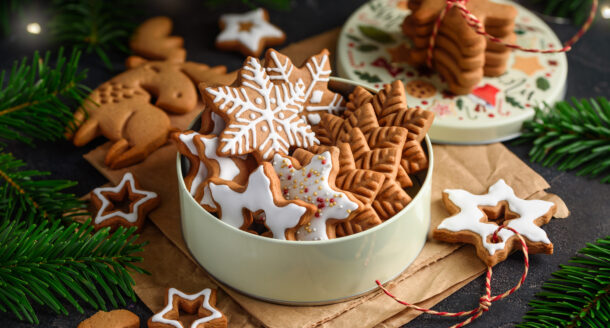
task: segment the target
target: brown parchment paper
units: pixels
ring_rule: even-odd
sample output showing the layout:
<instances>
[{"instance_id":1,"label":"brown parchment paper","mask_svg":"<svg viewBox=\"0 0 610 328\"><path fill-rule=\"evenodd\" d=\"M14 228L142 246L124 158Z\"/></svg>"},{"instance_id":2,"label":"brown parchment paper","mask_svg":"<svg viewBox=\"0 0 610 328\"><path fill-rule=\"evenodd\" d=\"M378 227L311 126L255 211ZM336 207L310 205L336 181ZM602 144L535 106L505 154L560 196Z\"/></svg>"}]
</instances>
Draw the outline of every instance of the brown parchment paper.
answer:
<instances>
[{"instance_id":1,"label":"brown parchment paper","mask_svg":"<svg viewBox=\"0 0 610 328\"><path fill-rule=\"evenodd\" d=\"M148 216L154 224L147 224L142 232L142 238L151 242L144 250L144 268L151 272L152 276L136 275L135 291L142 300L153 312L162 309L164 288L175 287L191 292L216 285L192 259L182 239L176 173L176 150L170 143L156 151L140 164L121 170L110 170L103 165L103 157L111 144L107 143L86 154L85 158L115 185L126 171L132 172L143 188L157 192L162 197L161 205ZM558 208L556 217L567 217L568 209L559 197L545 192L549 186L547 182L501 144L477 146L433 145L435 166L432 183L431 227L435 227L448 215L441 203L441 190L448 188L462 188L474 193L484 193L491 184L502 178L515 189L517 196L525 198L540 198L555 202ZM220 285L224 292L219 295L219 305L229 319L231 327L250 327L262 325L270 327L353 327L356 322L359 327L393 327L402 325L416 317L420 312L407 310L380 292L376 291L355 299L331 305L302 307L287 306L267 303L243 295L227 287ZM396 296L422 306L431 307L475 278L485 271L485 266L476 256L473 247L442 243L429 239L421 253L410 267L387 286ZM326 47L333 53L339 31L335 29L287 47L281 51L298 63ZM171 117L173 126L185 129L197 115L197 110L183 116Z\"/></svg>"}]
</instances>

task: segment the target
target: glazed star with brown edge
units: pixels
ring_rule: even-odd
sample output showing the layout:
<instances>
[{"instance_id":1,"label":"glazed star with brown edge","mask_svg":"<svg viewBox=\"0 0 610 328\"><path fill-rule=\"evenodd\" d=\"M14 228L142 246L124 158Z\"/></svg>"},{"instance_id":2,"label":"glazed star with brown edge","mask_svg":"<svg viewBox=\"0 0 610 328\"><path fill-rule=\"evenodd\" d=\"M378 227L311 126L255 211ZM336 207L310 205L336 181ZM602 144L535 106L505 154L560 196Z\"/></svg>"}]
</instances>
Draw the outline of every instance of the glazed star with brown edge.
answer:
<instances>
[{"instance_id":1,"label":"glazed star with brown edge","mask_svg":"<svg viewBox=\"0 0 610 328\"><path fill-rule=\"evenodd\" d=\"M228 324L227 319L216 307L216 289L206 288L200 292L195 294L187 294L174 288L168 288L165 298L165 307L159 312L153 315L148 321L148 328L185 328L182 322L179 321L180 314L180 310L190 314L197 314L197 319L193 321L190 327L205 328L226 328Z\"/></svg>"},{"instance_id":2,"label":"glazed star with brown edge","mask_svg":"<svg viewBox=\"0 0 610 328\"><path fill-rule=\"evenodd\" d=\"M141 228L148 213L158 206L160 199L156 193L149 191L141 190L139 185L130 172L126 172L117 187L104 187L96 188L91 191L91 203L97 212L93 222L96 230L106 227L111 227L112 231L121 226L128 228L135 226L138 230ZM128 212L118 207L119 203L128 203Z\"/></svg>"},{"instance_id":3,"label":"glazed star with brown edge","mask_svg":"<svg viewBox=\"0 0 610 328\"><path fill-rule=\"evenodd\" d=\"M537 199L528 200L517 197L512 188L502 178L491 186L486 194L478 195L459 189L444 189L443 194L443 202L451 216L443 220L433 232L433 238L448 242L461 242L473 244L477 251L479 258L489 266L493 266L507 257L513 249L521 247L520 241L513 231L506 229L501 229L497 235L498 239L494 240L493 235L500 225L505 225L516 230L524 239L530 253L541 253L552 254L553 246L546 233L540 226L549 222L557 209L554 203Z\"/></svg>"}]
</instances>

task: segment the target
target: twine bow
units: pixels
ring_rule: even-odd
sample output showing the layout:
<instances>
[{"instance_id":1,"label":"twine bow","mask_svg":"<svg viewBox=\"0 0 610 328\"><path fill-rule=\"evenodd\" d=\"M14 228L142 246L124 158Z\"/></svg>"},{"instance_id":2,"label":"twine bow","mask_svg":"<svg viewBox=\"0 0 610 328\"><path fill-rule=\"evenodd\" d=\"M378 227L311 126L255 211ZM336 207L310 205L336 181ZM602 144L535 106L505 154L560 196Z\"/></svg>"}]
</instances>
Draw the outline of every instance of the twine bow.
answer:
<instances>
[{"instance_id":1,"label":"twine bow","mask_svg":"<svg viewBox=\"0 0 610 328\"><path fill-rule=\"evenodd\" d=\"M400 304L412 309L425 313L448 317L457 317L470 316L466 320L458 324L451 326L451 328L457 328L465 326L489 310L493 302L503 299L513 293L521 287L526 278L529 268L529 263L528 248L524 239L515 229L502 225L495 230L492 236L492 241L497 241L498 239L497 233L502 229L507 229L513 232L519 239L521 244L524 257L524 270L521 278L515 286L506 292L491 297L491 287L492 267L488 265L485 284L485 294L480 297L478 307L469 311L454 312L444 312L420 307L402 300L392 294L381 284L379 280L375 281L379 288L387 295Z\"/></svg>"},{"instance_id":2,"label":"twine bow","mask_svg":"<svg viewBox=\"0 0 610 328\"><path fill-rule=\"evenodd\" d=\"M575 44L590 27L595 17L598 5L598 0L593 0L591 9L588 18L576 34L565 43L561 49L550 49L524 48L516 44L505 42L498 38L491 35L486 32L483 23L465 7L468 0L446 0L446 5L434 23L428 46L426 62L428 67L432 68L433 51L435 46L435 41L442 22L446 14L452 7L456 7L468 25L472 27L478 35L482 35L489 40L493 42L499 43L509 48L516 49L526 52L537 53L557 53L570 51L573 44Z\"/></svg>"}]
</instances>

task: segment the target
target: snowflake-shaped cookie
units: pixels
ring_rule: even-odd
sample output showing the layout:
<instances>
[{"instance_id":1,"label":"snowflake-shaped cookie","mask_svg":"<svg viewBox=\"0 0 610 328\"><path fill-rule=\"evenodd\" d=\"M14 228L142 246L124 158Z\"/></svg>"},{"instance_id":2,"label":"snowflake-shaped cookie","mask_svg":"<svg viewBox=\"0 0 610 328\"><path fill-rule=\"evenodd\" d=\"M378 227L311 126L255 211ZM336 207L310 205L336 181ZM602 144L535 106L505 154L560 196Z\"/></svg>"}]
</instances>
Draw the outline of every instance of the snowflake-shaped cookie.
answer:
<instances>
[{"instance_id":1,"label":"snowflake-shaped cookie","mask_svg":"<svg viewBox=\"0 0 610 328\"><path fill-rule=\"evenodd\" d=\"M227 318L215 307L216 303L216 290L208 288L203 289L201 292L194 294L186 294L181 291L174 288L169 288L167 294L166 301L166 305L162 310L151 317L148 322L148 327L153 328L184 328L183 324L178 320L180 315L180 310L190 314L196 314L197 319L192 322L190 328L207 328L205 327L216 328L227 327Z\"/></svg>"},{"instance_id":2,"label":"snowflake-shaped cookie","mask_svg":"<svg viewBox=\"0 0 610 328\"><path fill-rule=\"evenodd\" d=\"M257 59L249 57L240 71L238 86L212 87L206 88L204 94L207 104L212 106L212 109L223 117L226 123L226 127L220 135L220 142L218 150L219 155L241 155L249 153L253 153L258 160L270 160L276 153L288 154L290 148L295 146L305 148L319 143L307 122L300 115L303 102L303 90L294 83L289 83L276 84L272 83L264 68Z\"/></svg>"},{"instance_id":3,"label":"snowflake-shaped cookie","mask_svg":"<svg viewBox=\"0 0 610 328\"><path fill-rule=\"evenodd\" d=\"M451 242L464 242L474 244L477 249L477 254L487 265L492 266L506 258L513 248L520 246L520 241L512 231L507 229L500 230L498 234L499 240L493 240L492 236L499 226L503 224L516 230L524 237L530 253L552 253L553 246L546 233L539 227L549 222L556 209L554 203L541 200L525 200L517 197L511 187L506 184L505 180L501 179L490 187L488 193L483 195L474 195L467 191L458 189L447 189L443 191L443 201L452 216L443 220L433 232L433 237L440 240Z\"/></svg>"},{"instance_id":4,"label":"snowflake-shaped cookie","mask_svg":"<svg viewBox=\"0 0 610 328\"><path fill-rule=\"evenodd\" d=\"M284 83L289 82L296 83L303 92L304 103L302 109L301 116L307 119L310 124L317 124L321 121L320 112L326 112L334 114L339 114L345 110L345 100L340 94L332 92L328 88L328 84L331 72L329 56L329 52L325 49L317 55L310 57L301 67L296 68L290 59L286 56L270 48L265 55L265 66L268 74L274 83Z\"/></svg>"},{"instance_id":5,"label":"snowflake-shaped cookie","mask_svg":"<svg viewBox=\"0 0 610 328\"><path fill-rule=\"evenodd\" d=\"M269 16L266 10L262 8L258 8L249 12L241 14L226 14L221 16L219 22L222 30L216 39L216 46L221 49L234 50L239 50L245 55L258 57L266 46L281 44L285 39L285 33L275 26L269 23Z\"/></svg>"},{"instance_id":6,"label":"snowflake-shaped cookie","mask_svg":"<svg viewBox=\"0 0 610 328\"><path fill-rule=\"evenodd\" d=\"M326 151L312 157L310 162L303 166L294 159L275 154L272 164L280 179L283 194L285 199L300 199L317 206L317 210L310 222L298 229L296 236L298 240L327 240L335 237L335 225L349 218L351 214L359 208L360 204L356 199L334 186L335 178L339 170L338 149L334 148L333 153Z\"/></svg>"}]
</instances>

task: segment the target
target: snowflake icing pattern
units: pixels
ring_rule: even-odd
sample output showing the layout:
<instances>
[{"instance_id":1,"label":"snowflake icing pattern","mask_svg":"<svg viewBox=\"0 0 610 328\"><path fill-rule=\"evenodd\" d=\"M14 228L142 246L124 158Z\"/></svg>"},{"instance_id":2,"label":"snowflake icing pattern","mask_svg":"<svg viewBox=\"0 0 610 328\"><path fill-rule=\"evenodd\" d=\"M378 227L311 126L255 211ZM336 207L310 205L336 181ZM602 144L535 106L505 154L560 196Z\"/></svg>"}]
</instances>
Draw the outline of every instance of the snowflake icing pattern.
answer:
<instances>
[{"instance_id":1,"label":"snowflake icing pattern","mask_svg":"<svg viewBox=\"0 0 610 328\"><path fill-rule=\"evenodd\" d=\"M292 82L297 84L299 92L302 89L303 104L301 116L306 117L310 124L318 124L320 120L319 112L322 111L334 114L338 114L345 110L344 99L340 94L331 92L327 88L331 72L328 54L328 52L324 51L317 55L309 58L305 63L304 67L295 69L294 65L288 57L272 49L266 54L266 67L267 73L272 81L282 83L287 83ZM308 74L301 74L305 69Z\"/></svg>"},{"instance_id":2,"label":"snowflake icing pattern","mask_svg":"<svg viewBox=\"0 0 610 328\"><path fill-rule=\"evenodd\" d=\"M303 104L304 87L290 82L279 84L271 83L270 78L258 60L254 58L249 58L246 65L240 70L241 80L241 87L232 87L206 88L206 93L211 96L219 111L223 112L229 118L227 126L220 136L219 152L228 155L240 155L252 153L260 159L269 160L277 153L288 154L290 147L294 146L306 148L319 143L307 122L300 115Z\"/></svg>"}]
</instances>

